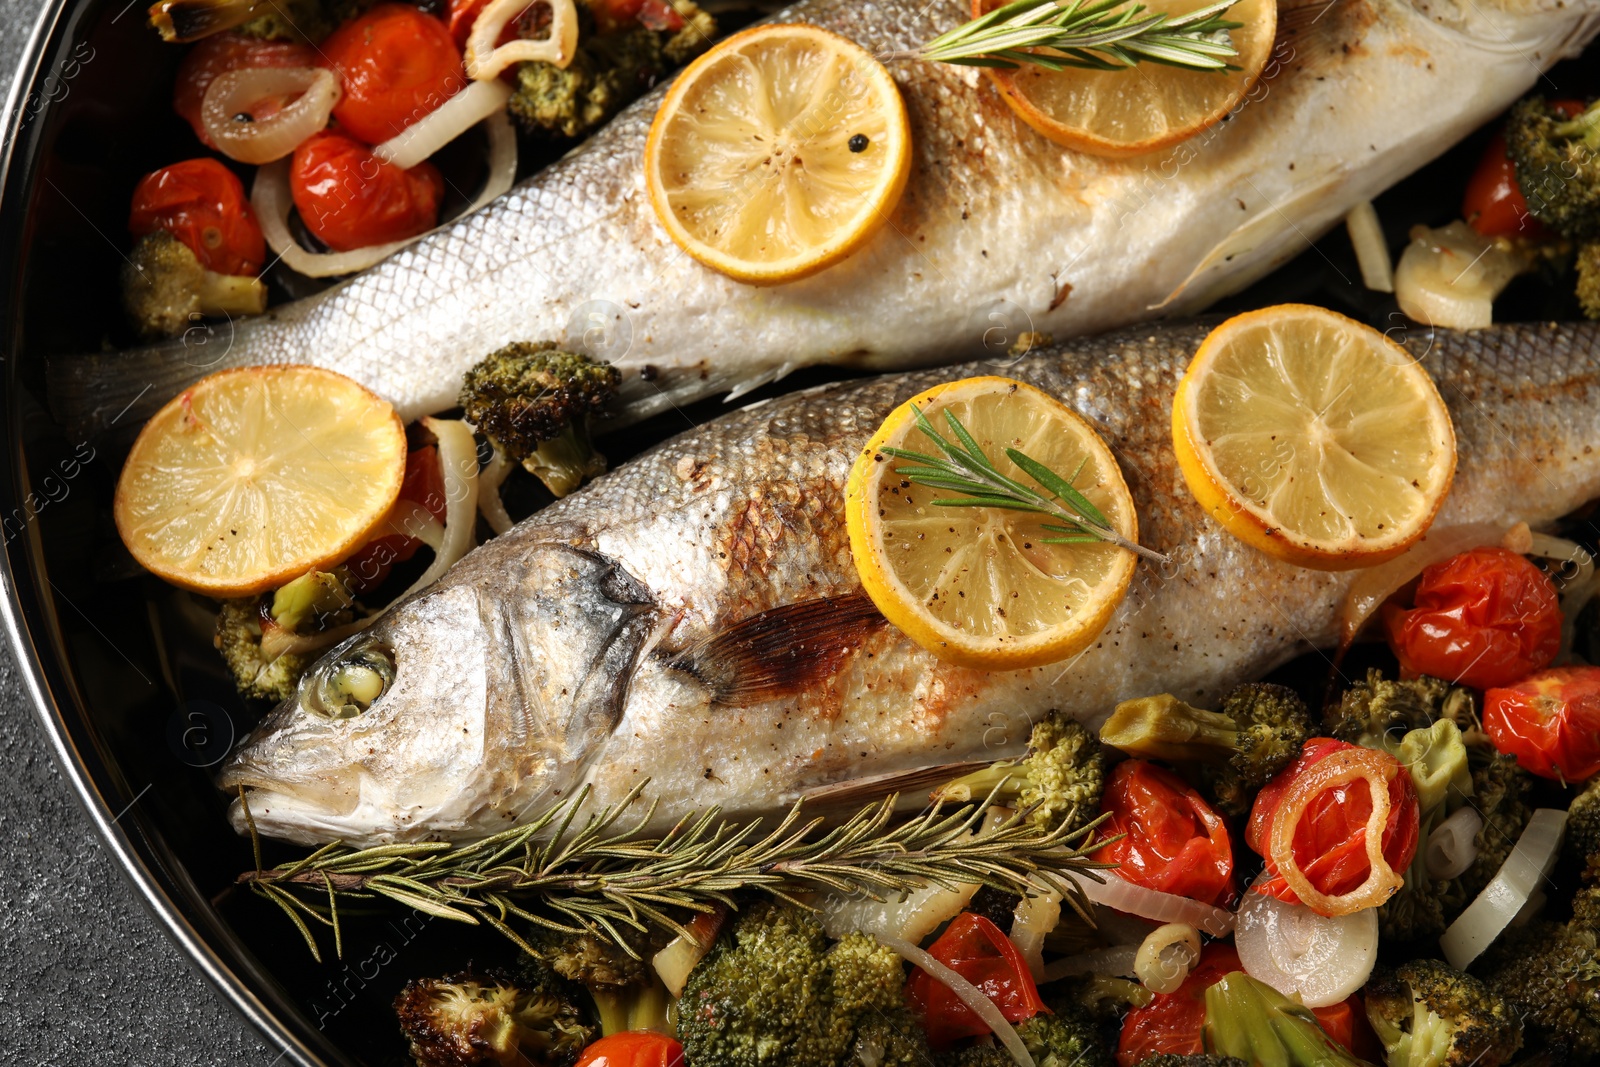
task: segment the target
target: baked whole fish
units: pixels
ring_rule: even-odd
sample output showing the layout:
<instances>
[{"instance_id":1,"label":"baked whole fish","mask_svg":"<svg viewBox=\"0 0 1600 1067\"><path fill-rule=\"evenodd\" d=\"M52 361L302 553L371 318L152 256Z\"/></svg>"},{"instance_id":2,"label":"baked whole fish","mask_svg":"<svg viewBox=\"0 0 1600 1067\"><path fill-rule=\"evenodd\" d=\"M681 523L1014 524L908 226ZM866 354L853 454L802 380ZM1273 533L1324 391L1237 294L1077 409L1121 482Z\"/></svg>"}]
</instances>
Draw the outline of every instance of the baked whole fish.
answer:
<instances>
[{"instance_id":1,"label":"baked whole fish","mask_svg":"<svg viewBox=\"0 0 1600 1067\"><path fill-rule=\"evenodd\" d=\"M306 361L346 373L395 403L405 420L453 406L466 369L510 340L557 341L623 367L623 421L717 392L746 390L805 365L830 362L887 370L972 359L1005 349L1024 329L1066 338L1165 314L1192 313L1293 257L1349 210L1428 161L1513 102L1559 57L1575 53L1600 28L1600 0L1280 0L1280 46L1264 77L1230 119L1169 150L1120 162L1058 148L1018 120L977 69L904 60L892 66L908 109L916 152L905 195L891 219L858 254L810 279L765 289L734 282L681 253L657 222L644 188L643 145L662 90L647 95L574 153L501 199L321 296L161 348L56 360L49 392L59 417L79 431L139 420L202 374L231 365ZM879 53L908 50L971 17L967 0L802 0L774 18L819 23Z\"/></svg>"},{"instance_id":2,"label":"baked whole fish","mask_svg":"<svg viewBox=\"0 0 1600 1067\"><path fill-rule=\"evenodd\" d=\"M1137 507L1142 542L1171 555L1169 569L1140 565L1131 591L1096 644L1072 661L1019 672L985 673L943 664L884 622L861 593L846 537L842 492L854 458L893 407L931 385L987 370L977 364L822 387L746 407L667 442L472 552L441 579L326 656L308 672L299 697L280 706L241 745L219 775L222 789L249 788L249 808L261 832L302 842L470 839L499 830L588 783L608 803L648 777L664 821L717 804L734 813L773 812L801 793L1021 751L1033 720L1056 708L1095 724L1121 699L1167 691L1206 707L1234 683L1258 677L1300 652L1334 643L1336 609L1355 574L1308 571L1276 561L1232 538L1198 509L1175 463L1169 438L1172 391L1208 326L1192 322L1132 330L1031 353L1008 371L1060 398L1096 425L1118 455ZM1416 332L1404 341L1434 376L1454 418L1460 465L1438 523L1550 521L1600 495L1600 323L1503 327L1468 334ZM393 667L389 689L354 719L325 718L318 689L350 663Z\"/></svg>"}]
</instances>

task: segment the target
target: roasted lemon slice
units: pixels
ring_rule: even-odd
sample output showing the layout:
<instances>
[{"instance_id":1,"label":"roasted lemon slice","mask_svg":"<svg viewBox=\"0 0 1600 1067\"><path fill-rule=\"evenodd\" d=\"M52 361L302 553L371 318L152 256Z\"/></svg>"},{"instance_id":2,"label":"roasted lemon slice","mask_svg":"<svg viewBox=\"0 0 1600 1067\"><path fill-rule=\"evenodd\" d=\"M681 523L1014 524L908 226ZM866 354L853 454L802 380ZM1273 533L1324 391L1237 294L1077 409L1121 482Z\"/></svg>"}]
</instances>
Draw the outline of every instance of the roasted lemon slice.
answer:
<instances>
[{"instance_id":1,"label":"roasted lemon slice","mask_svg":"<svg viewBox=\"0 0 1600 1067\"><path fill-rule=\"evenodd\" d=\"M910 135L904 105L887 69L862 48L835 34L808 25L764 25L731 36L692 63L669 89L650 130L645 155L647 185L656 214L675 242L701 263L746 283L773 284L809 275L841 260L860 246L887 218L902 193L910 165Z\"/></svg>"},{"instance_id":2,"label":"roasted lemon slice","mask_svg":"<svg viewBox=\"0 0 1600 1067\"><path fill-rule=\"evenodd\" d=\"M1218 326L1201 345L1178 388L1173 409L1173 439L1179 465L1195 498L1218 522L1242 540L1280 559L1317 569L1345 569L1375 564L1398 554L1424 534L1448 492L1455 468L1455 442L1448 412L1431 378L1404 350L1377 331L1332 312L1307 305L1281 305L1239 315Z\"/></svg>"},{"instance_id":3,"label":"roasted lemon slice","mask_svg":"<svg viewBox=\"0 0 1600 1067\"><path fill-rule=\"evenodd\" d=\"M1122 157L1159 150L1190 138L1218 122L1238 104L1260 76L1270 56L1276 31L1277 0L1239 0L1224 16L1243 25L1228 32L1238 56L1228 62L1240 69L1222 72L1202 71L1146 62L1128 70L1102 71L1071 69L1056 72L1029 64L1013 70L989 68L987 74L1019 117L1050 140L1076 150L1101 156ZM1205 6L1211 0L1155 0L1146 5L1150 11L1177 16ZM974 14L978 17L1001 5L1004 0L974 0Z\"/></svg>"},{"instance_id":4,"label":"roasted lemon slice","mask_svg":"<svg viewBox=\"0 0 1600 1067\"><path fill-rule=\"evenodd\" d=\"M891 414L858 457L847 484L847 529L862 586L885 616L920 645L946 661L984 670L1016 669L1067 659L1094 641L1127 590L1136 563L1133 551L1102 541L1050 542L1061 538L1044 527L1053 520L1040 514L992 507L947 506L933 503L955 494L918 485L898 472L916 464L887 454L885 448L939 456L941 450L917 423L917 410L948 440L946 412L953 413L1000 476L1037 487L1028 474L1005 456L1010 447L1068 479L1122 538L1135 542L1138 528L1131 498L1111 451L1087 423L1058 400L1027 384L999 377L978 377L938 386L901 405Z\"/></svg>"},{"instance_id":5,"label":"roasted lemon slice","mask_svg":"<svg viewBox=\"0 0 1600 1067\"><path fill-rule=\"evenodd\" d=\"M407 452L404 428L392 407L357 383L334 372L308 366L272 366L221 371L202 380L165 405L144 427L125 462L115 492L114 517L123 541L140 565L173 584L216 597L238 597L272 590L312 569L332 567L368 541L395 503L401 487Z\"/></svg>"}]
</instances>

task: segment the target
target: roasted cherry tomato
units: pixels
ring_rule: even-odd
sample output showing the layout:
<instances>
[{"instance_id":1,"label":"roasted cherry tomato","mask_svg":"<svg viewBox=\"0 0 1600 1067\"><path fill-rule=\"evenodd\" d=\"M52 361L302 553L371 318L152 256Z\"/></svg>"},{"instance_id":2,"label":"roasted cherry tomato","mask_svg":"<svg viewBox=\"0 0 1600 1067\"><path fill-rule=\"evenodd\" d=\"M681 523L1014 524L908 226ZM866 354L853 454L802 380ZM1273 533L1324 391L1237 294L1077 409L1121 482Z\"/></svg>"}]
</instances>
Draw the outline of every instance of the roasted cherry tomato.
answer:
<instances>
[{"instance_id":1,"label":"roasted cherry tomato","mask_svg":"<svg viewBox=\"0 0 1600 1067\"><path fill-rule=\"evenodd\" d=\"M1501 547L1482 547L1465 552L1423 570L1411 609L1385 604L1383 616L1390 643L1407 678L1425 674L1482 689L1506 685L1550 664L1559 650L1562 620L1557 591L1549 578L1524 557Z\"/></svg>"},{"instance_id":2,"label":"roasted cherry tomato","mask_svg":"<svg viewBox=\"0 0 1600 1067\"><path fill-rule=\"evenodd\" d=\"M294 150L290 172L291 195L302 220L317 238L334 250L341 251L410 238L435 226L445 183L437 169L426 161L404 172L379 160L365 144L338 133L325 132L310 138Z\"/></svg>"},{"instance_id":3,"label":"roasted cherry tomato","mask_svg":"<svg viewBox=\"0 0 1600 1067\"><path fill-rule=\"evenodd\" d=\"M414 515L414 507L419 507L439 523L445 522L447 507L442 471L436 446L428 445L413 450L409 453L400 494L388 527L400 531L373 539L345 561L352 590L358 594L375 588L388 576L394 564L409 560L423 544L421 540L405 532L408 519Z\"/></svg>"},{"instance_id":4,"label":"roasted cherry tomato","mask_svg":"<svg viewBox=\"0 0 1600 1067\"><path fill-rule=\"evenodd\" d=\"M1007 936L988 919L968 912L955 918L928 950L932 956L966 978L993 1001L1008 1021L1019 1022L1045 1010L1026 962ZM988 1025L950 991L949 987L916 968L907 983L906 996L912 1007L923 1019L930 1045L937 1049L947 1047L959 1039L991 1033Z\"/></svg>"},{"instance_id":5,"label":"roasted cherry tomato","mask_svg":"<svg viewBox=\"0 0 1600 1067\"><path fill-rule=\"evenodd\" d=\"M200 140L209 147L215 148L201 121L201 110L205 92L215 78L232 70L260 68L314 67L318 65L317 54L313 49L295 42L265 40L234 32L226 32L203 38L189 50L178 67L173 102L175 111L189 123Z\"/></svg>"},{"instance_id":6,"label":"roasted cherry tomato","mask_svg":"<svg viewBox=\"0 0 1600 1067\"><path fill-rule=\"evenodd\" d=\"M1495 237L1520 235L1535 238L1545 236L1547 232L1544 226L1530 214L1527 203L1518 183L1514 161L1508 155L1504 134L1497 132L1492 137L1477 168L1468 183L1461 208L1464 219L1479 233L1488 237Z\"/></svg>"},{"instance_id":7,"label":"roasted cherry tomato","mask_svg":"<svg viewBox=\"0 0 1600 1067\"><path fill-rule=\"evenodd\" d=\"M1130 1067L1155 1054L1201 1055L1204 1051L1205 990L1228 974L1243 969L1240 959L1232 944L1214 942L1205 946L1198 961L1180 987L1172 993L1155 995L1147 1005L1131 1009L1123 1020L1116 1057L1119 1067Z\"/></svg>"},{"instance_id":8,"label":"roasted cherry tomato","mask_svg":"<svg viewBox=\"0 0 1600 1067\"><path fill-rule=\"evenodd\" d=\"M1483 726L1498 750L1515 756L1520 766L1534 774L1571 783L1581 782L1600 772L1600 667L1580 666L1551 668L1529 676L1511 686L1491 689L1484 696Z\"/></svg>"},{"instance_id":9,"label":"roasted cherry tomato","mask_svg":"<svg viewBox=\"0 0 1600 1067\"><path fill-rule=\"evenodd\" d=\"M135 237L166 229L190 248L204 267L220 274L253 275L259 272L265 259L265 240L238 178L217 160L202 158L175 163L145 176L134 189L128 227Z\"/></svg>"},{"instance_id":10,"label":"roasted cherry tomato","mask_svg":"<svg viewBox=\"0 0 1600 1067\"><path fill-rule=\"evenodd\" d=\"M373 145L385 142L440 106L467 84L460 51L445 22L406 4L381 4L331 34L321 45L323 63L339 72L344 92L332 115L346 132Z\"/></svg>"},{"instance_id":11,"label":"roasted cherry tomato","mask_svg":"<svg viewBox=\"0 0 1600 1067\"><path fill-rule=\"evenodd\" d=\"M1230 836L1225 822L1194 789L1172 772L1147 761L1131 759L1115 766L1102 796L1101 811L1110 816L1100 831L1104 836L1127 835L1099 850L1099 857L1120 864L1117 873L1129 881L1149 888L1225 907L1234 898L1233 859Z\"/></svg>"},{"instance_id":12,"label":"roasted cherry tomato","mask_svg":"<svg viewBox=\"0 0 1600 1067\"><path fill-rule=\"evenodd\" d=\"M600 1038L584 1048L574 1067L683 1067L684 1061L682 1046L678 1041L666 1035L652 1031L627 1031Z\"/></svg>"},{"instance_id":13,"label":"roasted cherry tomato","mask_svg":"<svg viewBox=\"0 0 1600 1067\"><path fill-rule=\"evenodd\" d=\"M1372 812L1371 788L1363 780L1325 790L1310 802L1295 831L1293 847L1298 866L1317 890L1331 896L1350 892L1365 883L1372 869L1365 852L1365 825ZM1332 738L1318 737L1307 742L1300 757L1276 776L1258 793L1246 830L1246 844L1267 860L1267 868L1275 874L1253 889L1290 903L1299 903L1299 898L1276 871L1269 854L1273 823L1283 797L1295 780L1322 760L1343 749L1357 747ZM1382 838L1382 855L1392 869L1402 873L1414 858L1419 836L1419 805L1412 778L1391 756L1381 754L1394 768L1388 787L1390 810Z\"/></svg>"}]
</instances>

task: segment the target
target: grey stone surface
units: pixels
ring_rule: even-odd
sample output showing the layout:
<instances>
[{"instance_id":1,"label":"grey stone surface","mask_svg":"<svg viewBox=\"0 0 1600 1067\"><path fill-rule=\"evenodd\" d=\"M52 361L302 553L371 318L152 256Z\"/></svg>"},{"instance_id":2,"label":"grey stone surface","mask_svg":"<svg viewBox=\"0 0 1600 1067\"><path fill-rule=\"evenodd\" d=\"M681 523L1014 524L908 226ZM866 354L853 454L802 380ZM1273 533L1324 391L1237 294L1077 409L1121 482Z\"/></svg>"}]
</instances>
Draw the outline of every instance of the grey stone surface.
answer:
<instances>
[{"instance_id":1,"label":"grey stone surface","mask_svg":"<svg viewBox=\"0 0 1600 1067\"><path fill-rule=\"evenodd\" d=\"M0 642L0 1035L0 1065L214 1065L268 1067L278 1056L191 967L138 898L97 837L76 797L56 766L22 687L11 650ZM0 85L9 88L18 58L40 8L40 0L0 0Z\"/></svg>"}]
</instances>

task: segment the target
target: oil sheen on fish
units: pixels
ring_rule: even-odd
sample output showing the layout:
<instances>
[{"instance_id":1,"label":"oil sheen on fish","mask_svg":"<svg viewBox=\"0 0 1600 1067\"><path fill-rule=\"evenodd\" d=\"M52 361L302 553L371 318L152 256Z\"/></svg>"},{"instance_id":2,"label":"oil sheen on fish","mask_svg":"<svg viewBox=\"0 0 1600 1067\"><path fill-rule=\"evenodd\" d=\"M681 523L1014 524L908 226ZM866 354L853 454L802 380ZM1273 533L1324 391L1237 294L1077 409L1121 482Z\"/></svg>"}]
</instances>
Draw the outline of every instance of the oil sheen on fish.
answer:
<instances>
[{"instance_id":1,"label":"oil sheen on fish","mask_svg":"<svg viewBox=\"0 0 1600 1067\"><path fill-rule=\"evenodd\" d=\"M715 804L737 813L771 812L807 791L1019 752L1038 716L1053 708L1096 723L1121 699L1166 691L1210 707L1228 685L1259 677L1301 651L1334 643L1336 610L1354 575L1297 569L1241 544L1200 511L1175 464L1169 434L1172 391L1208 327L1196 323L1139 328L1030 354L1007 372L1060 398L1096 425L1117 454L1137 506L1142 542L1171 555L1168 569L1140 565L1131 591L1096 644L1069 663L991 674L944 664L885 623L861 594L844 529L843 488L855 456L893 407L935 383L989 370L979 364L831 385L752 405L670 440L471 553L443 578L328 655L309 672L300 695L271 713L221 771L223 789L250 788L250 810L262 832L303 842L474 838L500 829L587 783L611 802L648 777L663 820ZM1550 521L1600 495L1600 323L1566 326L1505 326L1468 334L1416 332L1404 340L1437 381L1455 422L1460 464L1438 523ZM358 717L332 720L302 706L321 681L361 654L385 657L396 672L390 689Z\"/></svg>"},{"instance_id":2,"label":"oil sheen on fish","mask_svg":"<svg viewBox=\"0 0 1600 1067\"><path fill-rule=\"evenodd\" d=\"M1230 119L1170 150L1131 160L1101 160L1058 147L1020 122L976 69L904 60L891 66L909 112L916 152L905 195L890 220L857 255L811 278L766 289L740 284L704 267L680 251L657 223L644 188L642 149L661 91L648 95L573 154L494 203L324 295L215 331L196 329L166 349L56 360L50 394L58 415L80 430L139 419L205 372L232 365L305 361L344 372L394 402L406 420L453 406L465 369L512 340L559 341L623 367L625 420L720 391L749 389L804 365L832 362L885 370L958 361L1004 350L1024 329L1063 337L1099 331L1164 313L1192 313L1298 253L1350 209L1426 162L1516 100L1553 61L1582 47L1600 24L1600 0L1280 0L1280 46L1263 79ZM881 53L908 50L971 17L966 0L803 0L775 18L818 23Z\"/></svg>"}]
</instances>

